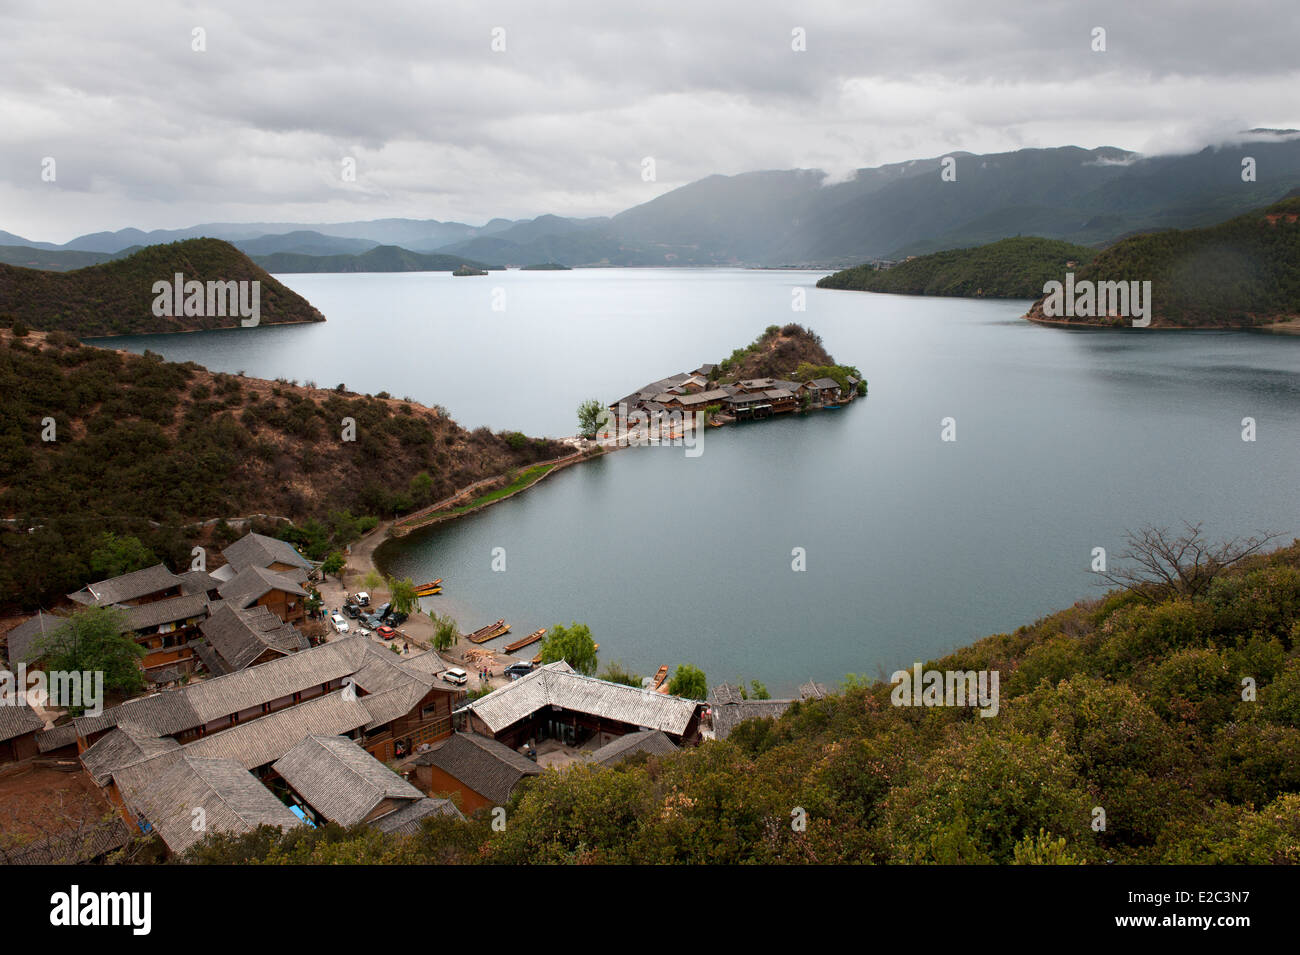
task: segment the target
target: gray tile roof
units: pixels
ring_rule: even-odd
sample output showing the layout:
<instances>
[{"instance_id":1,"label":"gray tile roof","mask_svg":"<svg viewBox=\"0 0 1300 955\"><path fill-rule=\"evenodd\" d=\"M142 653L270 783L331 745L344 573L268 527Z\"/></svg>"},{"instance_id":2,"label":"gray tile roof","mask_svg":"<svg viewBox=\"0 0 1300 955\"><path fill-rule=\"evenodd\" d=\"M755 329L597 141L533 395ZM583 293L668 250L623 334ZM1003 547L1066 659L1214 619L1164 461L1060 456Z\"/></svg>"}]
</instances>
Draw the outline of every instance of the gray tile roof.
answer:
<instances>
[{"instance_id":1,"label":"gray tile roof","mask_svg":"<svg viewBox=\"0 0 1300 955\"><path fill-rule=\"evenodd\" d=\"M242 570L219 587L218 593L222 600L233 602L239 606L246 607L252 604L269 592L276 590L306 598L307 592L290 576L260 567L252 566Z\"/></svg>"},{"instance_id":2,"label":"gray tile roof","mask_svg":"<svg viewBox=\"0 0 1300 955\"><path fill-rule=\"evenodd\" d=\"M45 722L24 699L22 703L8 701L0 702L0 743L26 734L44 730Z\"/></svg>"},{"instance_id":3,"label":"gray tile roof","mask_svg":"<svg viewBox=\"0 0 1300 955\"><path fill-rule=\"evenodd\" d=\"M221 731L207 735L187 744L182 749L196 756L228 758L250 770L273 763L310 735L332 736L351 732L368 724L373 718L359 697L344 689L294 705Z\"/></svg>"},{"instance_id":4,"label":"gray tile roof","mask_svg":"<svg viewBox=\"0 0 1300 955\"><path fill-rule=\"evenodd\" d=\"M305 738L274 763L273 768L314 811L327 820L347 827L361 822L385 800L393 799L417 802L424 798L424 794L373 757L353 741L339 736L312 735Z\"/></svg>"},{"instance_id":5,"label":"gray tile roof","mask_svg":"<svg viewBox=\"0 0 1300 955\"><path fill-rule=\"evenodd\" d=\"M251 567L267 568L274 563L281 563L299 567L308 571L313 570L316 565L297 551L291 543L271 537L251 532L223 549L222 554L226 561L238 571Z\"/></svg>"},{"instance_id":6,"label":"gray tile roof","mask_svg":"<svg viewBox=\"0 0 1300 955\"><path fill-rule=\"evenodd\" d=\"M827 687L823 684L810 680L799 687L800 699L804 700L825 698L828 694Z\"/></svg>"},{"instance_id":7,"label":"gray tile roof","mask_svg":"<svg viewBox=\"0 0 1300 955\"><path fill-rule=\"evenodd\" d=\"M368 823L371 828L393 835L413 835L419 832L422 820L432 815L441 815L464 819L464 817L451 800L443 798L432 798L426 797L417 801L413 801Z\"/></svg>"},{"instance_id":8,"label":"gray tile roof","mask_svg":"<svg viewBox=\"0 0 1300 955\"><path fill-rule=\"evenodd\" d=\"M817 378L808 383L814 387L820 389L838 389L839 385L837 381L831 378Z\"/></svg>"},{"instance_id":9,"label":"gray tile roof","mask_svg":"<svg viewBox=\"0 0 1300 955\"><path fill-rule=\"evenodd\" d=\"M207 598L205 594L200 593L169 598L132 607L126 611L127 628L135 632L151 630L168 623L176 623L207 616Z\"/></svg>"},{"instance_id":10,"label":"gray tile roof","mask_svg":"<svg viewBox=\"0 0 1300 955\"><path fill-rule=\"evenodd\" d=\"M697 702L638 688L631 687L577 674L564 664L549 664L462 707L458 712L473 711L494 734L547 706L558 706L568 710L619 721L636 726L660 730L678 736L684 734L697 710Z\"/></svg>"},{"instance_id":11,"label":"gray tile roof","mask_svg":"<svg viewBox=\"0 0 1300 955\"><path fill-rule=\"evenodd\" d=\"M169 737L161 737L150 730L130 722L122 724L98 740L80 755L81 762L96 784L102 787L110 782L115 772L130 765L179 748L179 744Z\"/></svg>"},{"instance_id":12,"label":"gray tile roof","mask_svg":"<svg viewBox=\"0 0 1300 955\"><path fill-rule=\"evenodd\" d=\"M221 582L206 572L194 570L196 571L187 571L179 575L183 594L203 594L217 590Z\"/></svg>"},{"instance_id":13,"label":"gray tile roof","mask_svg":"<svg viewBox=\"0 0 1300 955\"><path fill-rule=\"evenodd\" d=\"M46 753L66 747L75 745L77 741L76 729L73 723L69 722L51 728L42 732L38 732L36 738L38 749L41 753Z\"/></svg>"},{"instance_id":14,"label":"gray tile roof","mask_svg":"<svg viewBox=\"0 0 1300 955\"><path fill-rule=\"evenodd\" d=\"M259 605L244 610L229 603L224 604L199 626L209 644L219 655L229 671L246 668L269 649L283 655L310 648L308 641L295 627L282 621L268 608Z\"/></svg>"},{"instance_id":15,"label":"gray tile roof","mask_svg":"<svg viewBox=\"0 0 1300 955\"><path fill-rule=\"evenodd\" d=\"M125 846L131 839L131 832L116 813L113 818L92 825L63 832L0 853L0 864L21 865L71 865L85 863Z\"/></svg>"},{"instance_id":16,"label":"gray tile roof","mask_svg":"<svg viewBox=\"0 0 1300 955\"><path fill-rule=\"evenodd\" d=\"M745 698L740 687L724 682L711 688L708 694L708 702L712 704L737 703L742 702Z\"/></svg>"},{"instance_id":17,"label":"gray tile roof","mask_svg":"<svg viewBox=\"0 0 1300 955\"><path fill-rule=\"evenodd\" d=\"M66 618L38 611L37 615L11 629L7 637L7 657L11 665L15 666L20 662L33 662L26 656L38 639L50 635L66 622Z\"/></svg>"},{"instance_id":18,"label":"gray tile roof","mask_svg":"<svg viewBox=\"0 0 1300 955\"><path fill-rule=\"evenodd\" d=\"M435 748L414 758L414 764L437 767L484 797L498 804L504 804L519 781L526 776L540 775L540 769L536 763L495 740L473 733L455 733Z\"/></svg>"},{"instance_id":19,"label":"gray tile roof","mask_svg":"<svg viewBox=\"0 0 1300 955\"><path fill-rule=\"evenodd\" d=\"M712 719L714 735L718 740L726 739L739 723L752 719L779 717L795 700L752 700L743 702L715 705L712 710Z\"/></svg>"},{"instance_id":20,"label":"gray tile roof","mask_svg":"<svg viewBox=\"0 0 1300 955\"><path fill-rule=\"evenodd\" d=\"M679 747L661 732L654 730L643 730L620 737L594 751L588 758L589 762L596 765L613 766L638 753L666 754L678 751Z\"/></svg>"},{"instance_id":21,"label":"gray tile roof","mask_svg":"<svg viewBox=\"0 0 1300 955\"><path fill-rule=\"evenodd\" d=\"M75 720L78 732L87 735L115 726L122 719L133 721L162 735L170 735L205 724L213 720L342 678L356 672L364 659L366 638L351 637L330 642L230 674L193 683L178 689L164 691L108 708L98 717L84 716Z\"/></svg>"},{"instance_id":22,"label":"gray tile roof","mask_svg":"<svg viewBox=\"0 0 1300 955\"><path fill-rule=\"evenodd\" d=\"M68 595L69 599L84 605L107 606L137 599L162 591L181 586L181 579L160 563L154 566L90 584L81 590Z\"/></svg>"},{"instance_id":23,"label":"gray tile roof","mask_svg":"<svg viewBox=\"0 0 1300 955\"><path fill-rule=\"evenodd\" d=\"M128 808L146 819L173 853L182 853L210 832L239 834L251 831L261 825L291 828L302 824L295 815L239 763L231 759L200 757L181 748L134 764L118 771L113 778ZM196 831L195 820L201 818L205 824L200 831Z\"/></svg>"}]
</instances>

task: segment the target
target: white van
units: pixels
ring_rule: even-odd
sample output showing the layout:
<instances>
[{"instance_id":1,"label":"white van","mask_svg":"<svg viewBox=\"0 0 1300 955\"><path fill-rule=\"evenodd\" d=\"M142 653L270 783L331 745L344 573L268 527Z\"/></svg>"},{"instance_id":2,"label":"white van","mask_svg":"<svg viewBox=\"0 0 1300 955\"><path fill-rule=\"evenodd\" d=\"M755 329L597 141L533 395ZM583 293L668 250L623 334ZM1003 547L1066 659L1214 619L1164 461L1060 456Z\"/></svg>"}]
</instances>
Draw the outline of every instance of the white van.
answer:
<instances>
[{"instance_id":1,"label":"white van","mask_svg":"<svg viewBox=\"0 0 1300 955\"><path fill-rule=\"evenodd\" d=\"M335 629L339 633L347 633L350 629L347 621L340 613L335 613L330 617Z\"/></svg>"},{"instance_id":2,"label":"white van","mask_svg":"<svg viewBox=\"0 0 1300 955\"><path fill-rule=\"evenodd\" d=\"M353 601L360 607L365 607L369 605L370 601L370 595L366 592L359 592L353 596Z\"/></svg>"},{"instance_id":3,"label":"white van","mask_svg":"<svg viewBox=\"0 0 1300 955\"><path fill-rule=\"evenodd\" d=\"M460 668L452 667L443 672L442 679L448 682L459 685L464 685L468 679L468 675L466 671Z\"/></svg>"}]
</instances>

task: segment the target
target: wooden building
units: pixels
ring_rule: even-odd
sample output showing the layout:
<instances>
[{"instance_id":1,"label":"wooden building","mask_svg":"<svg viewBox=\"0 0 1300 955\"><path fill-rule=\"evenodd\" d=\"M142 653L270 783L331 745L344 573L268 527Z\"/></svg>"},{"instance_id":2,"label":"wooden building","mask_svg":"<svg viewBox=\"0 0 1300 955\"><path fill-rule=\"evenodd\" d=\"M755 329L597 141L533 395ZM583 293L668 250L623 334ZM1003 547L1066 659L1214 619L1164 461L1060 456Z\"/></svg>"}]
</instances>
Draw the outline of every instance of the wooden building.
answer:
<instances>
[{"instance_id":1,"label":"wooden building","mask_svg":"<svg viewBox=\"0 0 1300 955\"><path fill-rule=\"evenodd\" d=\"M30 758L39 754L37 734L44 730L45 723L25 700L21 702L6 700L0 702L0 763L14 762Z\"/></svg>"},{"instance_id":2,"label":"wooden building","mask_svg":"<svg viewBox=\"0 0 1300 955\"><path fill-rule=\"evenodd\" d=\"M418 786L430 794L450 793L457 797L463 812L469 814L483 808L504 805L521 780L541 773L536 763L501 743L479 734L457 732L425 753L418 754L411 762Z\"/></svg>"}]
</instances>

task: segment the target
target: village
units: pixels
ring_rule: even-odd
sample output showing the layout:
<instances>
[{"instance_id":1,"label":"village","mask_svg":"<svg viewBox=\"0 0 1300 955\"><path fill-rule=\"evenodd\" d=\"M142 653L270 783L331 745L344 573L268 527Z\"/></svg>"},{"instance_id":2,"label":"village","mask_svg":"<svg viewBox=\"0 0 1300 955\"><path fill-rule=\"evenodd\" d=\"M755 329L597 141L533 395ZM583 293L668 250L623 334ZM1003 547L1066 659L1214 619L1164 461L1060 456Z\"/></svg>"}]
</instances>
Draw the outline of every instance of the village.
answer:
<instances>
[{"instance_id":1,"label":"village","mask_svg":"<svg viewBox=\"0 0 1300 955\"><path fill-rule=\"evenodd\" d=\"M719 365L707 363L691 372L683 372L648 384L609 405L610 415L620 431L633 435L678 429L692 414L703 413L710 427L761 419L815 409L838 409L866 391L866 383L855 375L847 375L843 383L831 377L818 377L803 381L767 377L744 379L729 383L721 381Z\"/></svg>"},{"instance_id":2,"label":"village","mask_svg":"<svg viewBox=\"0 0 1300 955\"><path fill-rule=\"evenodd\" d=\"M386 833L412 833L430 816L464 817L507 804L517 787L540 774L578 764L609 767L642 753L658 756L727 736L744 719L779 716L794 700L747 699L743 689L723 683L710 689L706 701L668 694L665 667L642 688L583 675L561 660L545 664L477 646L508 634L506 621L487 625L441 653L424 645L425 614L417 613L387 634L337 624L344 601L355 596L284 540L249 532L223 549L217 567L174 573L163 563L85 585L52 609L21 620L4 635L8 669L40 670L42 648L78 610L113 607L121 611L130 637L139 645L146 692L74 713L21 693L0 704L0 811L12 821L0 845L0 860L18 864L81 863L122 859L124 850L147 847L160 857L182 854L210 833L244 834L258 828L361 824ZM800 699L824 697L827 688L811 681L800 688ZM507 651L533 646L541 632L508 643ZM353 552L364 563L368 548Z\"/></svg>"}]
</instances>

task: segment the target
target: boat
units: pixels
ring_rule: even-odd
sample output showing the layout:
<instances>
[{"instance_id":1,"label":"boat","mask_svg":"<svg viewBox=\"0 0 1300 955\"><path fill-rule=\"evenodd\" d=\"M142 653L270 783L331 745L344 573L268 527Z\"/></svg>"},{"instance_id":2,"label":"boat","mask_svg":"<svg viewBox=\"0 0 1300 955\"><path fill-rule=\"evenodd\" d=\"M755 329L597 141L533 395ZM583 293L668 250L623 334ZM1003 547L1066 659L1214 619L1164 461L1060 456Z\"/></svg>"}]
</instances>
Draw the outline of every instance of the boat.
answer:
<instances>
[{"instance_id":1,"label":"boat","mask_svg":"<svg viewBox=\"0 0 1300 955\"><path fill-rule=\"evenodd\" d=\"M505 634L510 631L510 625L506 623L503 618L493 623L485 626L466 636L466 639L475 644L480 644Z\"/></svg>"},{"instance_id":2,"label":"boat","mask_svg":"<svg viewBox=\"0 0 1300 955\"><path fill-rule=\"evenodd\" d=\"M442 577L435 580L416 586L415 593L417 597L429 596L441 592Z\"/></svg>"},{"instance_id":3,"label":"boat","mask_svg":"<svg viewBox=\"0 0 1300 955\"><path fill-rule=\"evenodd\" d=\"M419 591L416 592L417 599L442 593L442 587L437 587L436 588Z\"/></svg>"},{"instance_id":4,"label":"boat","mask_svg":"<svg viewBox=\"0 0 1300 955\"><path fill-rule=\"evenodd\" d=\"M666 665L661 665L653 678L651 685L652 689L657 689L666 681L668 674L670 668Z\"/></svg>"},{"instance_id":5,"label":"boat","mask_svg":"<svg viewBox=\"0 0 1300 955\"><path fill-rule=\"evenodd\" d=\"M546 632L546 628L541 628L526 636L505 646L503 652L510 654L530 645L542 639Z\"/></svg>"}]
</instances>

